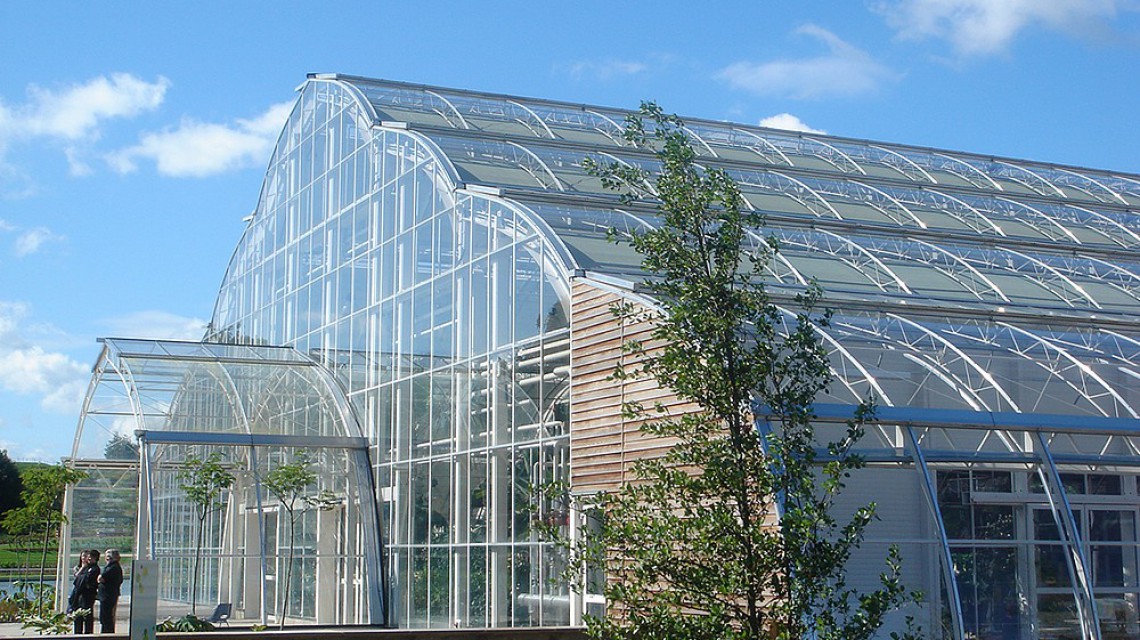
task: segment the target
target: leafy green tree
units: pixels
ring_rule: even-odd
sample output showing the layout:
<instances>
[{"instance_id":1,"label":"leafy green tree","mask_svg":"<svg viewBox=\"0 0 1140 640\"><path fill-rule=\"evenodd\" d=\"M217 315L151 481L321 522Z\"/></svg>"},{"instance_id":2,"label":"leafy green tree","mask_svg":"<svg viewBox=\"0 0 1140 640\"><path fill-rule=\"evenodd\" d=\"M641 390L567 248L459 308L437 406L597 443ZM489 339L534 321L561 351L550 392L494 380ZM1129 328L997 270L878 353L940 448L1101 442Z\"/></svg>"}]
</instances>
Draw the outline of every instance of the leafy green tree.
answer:
<instances>
[{"instance_id":1,"label":"leafy green tree","mask_svg":"<svg viewBox=\"0 0 1140 640\"><path fill-rule=\"evenodd\" d=\"M648 102L625 124L626 143L656 156L660 168L652 172L637 166L586 161L586 168L627 200L652 200L658 209L657 227L625 239L640 255L648 278L643 285L659 306L618 305L613 312L623 321L651 326L650 340L626 342L622 349L636 365L615 368L613 380L650 379L699 409L672 416L663 406L625 405L622 412L650 436L675 439L676 444L663 457L634 464L634 481L600 498L601 528L579 551L579 558L606 567L607 617L589 622L590 633L601 638L687 638L861 640L874 636L887 614L918 598L901 584L898 553L891 550L877 590L861 594L844 582L845 565L874 518L875 504L867 504L841 523L832 510L849 474L864 464L853 450L874 410L869 401L860 406L836 441L821 444L829 458L817 463L813 402L832 380L828 357L815 326L828 323L829 312L818 310L822 293L813 285L798 297L798 311L790 318L775 305L763 283L764 269L778 247L776 241L749 242L764 221L747 207L737 184L724 170L703 168L681 121ZM761 417L775 426L768 437L757 427Z\"/></svg>"},{"instance_id":2,"label":"leafy green tree","mask_svg":"<svg viewBox=\"0 0 1140 640\"><path fill-rule=\"evenodd\" d=\"M115 434L105 447L104 455L107 460L139 460L139 446L134 440L122 434Z\"/></svg>"},{"instance_id":3,"label":"leafy green tree","mask_svg":"<svg viewBox=\"0 0 1140 640\"><path fill-rule=\"evenodd\" d=\"M0 517L9 510L21 506L21 494L23 486L19 470L16 465L9 457L6 450L0 450Z\"/></svg>"},{"instance_id":4,"label":"leafy green tree","mask_svg":"<svg viewBox=\"0 0 1140 640\"><path fill-rule=\"evenodd\" d=\"M197 531L191 589L191 614L196 615L200 563L205 531L206 521L210 514L224 509L226 505L224 492L234 484L235 477L222 463L222 455L218 452L214 452L204 458L194 455L185 458L176 476L180 487L190 502L196 507Z\"/></svg>"},{"instance_id":5,"label":"leafy green tree","mask_svg":"<svg viewBox=\"0 0 1140 640\"><path fill-rule=\"evenodd\" d=\"M297 521L307 511L332 509L340 500L329 490L315 491L318 478L313 468L313 462L306 452L302 451L295 454L291 462L279 465L267 473L262 484L278 501L285 514L288 525L287 534L288 543L285 578L281 585L281 610L279 620L279 628L284 628L289 602Z\"/></svg>"},{"instance_id":6,"label":"leafy green tree","mask_svg":"<svg viewBox=\"0 0 1140 640\"><path fill-rule=\"evenodd\" d=\"M58 464L31 467L26 470L22 477L23 487L21 494L23 506L8 511L3 518L3 526L8 533L15 536L24 535L35 535L39 537L41 557L38 580L36 609L43 612L44 604L43 600L45 572L49 550L53 540L58 544L59 528L67 519L62 510L62 501L67 487L75 484L87 477L87 473Z\"/></svg>"}]
</instances>

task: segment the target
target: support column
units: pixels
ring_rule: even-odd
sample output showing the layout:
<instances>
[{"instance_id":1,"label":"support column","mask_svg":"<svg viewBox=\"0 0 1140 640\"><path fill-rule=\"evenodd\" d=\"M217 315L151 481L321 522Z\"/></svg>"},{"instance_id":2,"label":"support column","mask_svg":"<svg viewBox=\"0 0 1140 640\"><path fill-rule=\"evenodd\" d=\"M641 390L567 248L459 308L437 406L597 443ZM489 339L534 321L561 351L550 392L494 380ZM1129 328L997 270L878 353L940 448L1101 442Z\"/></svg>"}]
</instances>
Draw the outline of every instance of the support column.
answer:
<instances>
[{"instance_id":1,"label":"support column","mask_svg":"<svg viewBox=\"0 0 1140 640\"><path fill-rule=\"evenodd\" d=\"M488 389L490 396L489 408L490 432L492 449L488 459L489 471L488 502L488 540L490 544L489 588L490 622L495 626L510 626L512 607L510 600L511 586L510 563L510 520L513 516L511 501L511 476L510 451L503 445L510 445L507 435L510 418L510 407L507 397L501 363L494 362L489 366Z\"/></svg>"},{"instance_id":2,"label":"support column","mask_svg":"<svg viewBox=\"0 0 1140 640\"><path fill-rule=\"evenodd\" d=\"M1051 453L1044 433L1039 430L1034 432L1039 448L1038 454L1041 462L1038 468L1054 519L1061 537L1066 546L1066 561L1070 574L1073 593L1077 605L1082 631L1082 637L1088 640L1100 640L1101 636L1095 598L1089 569L1090 565L1085 554L1078 525L1075 521L1072 510Z\"/></svg>"},{"instance_id":3,"label":"support column","mask_svg":"<svg viewBox=\"0 0 1140 640\"><path fill-rule=\"evenodd\" d=\"M337 569L338 559L338 538L337 533L340 520L344 517L345 507L341 505L333 509L316 511L316 540L316 582L318 586L314 595L316 620L318 624L336 624L338 606L342 589Z\"/></svg>"},{"instance_id":4,"label":"support column","mask_svg":"<svg viewBox=\"0 0 1140 640\"><path fill-rule=\"evenodd\" d=\"M905 429L906 436L915 457L915 469L919 473L927 503L940 539L940 555L943 576L951 618L953 637L959 640L965 639L962 607L949 542L937 497L937 489L912 426Z\"/></svg>"}]
</instances>

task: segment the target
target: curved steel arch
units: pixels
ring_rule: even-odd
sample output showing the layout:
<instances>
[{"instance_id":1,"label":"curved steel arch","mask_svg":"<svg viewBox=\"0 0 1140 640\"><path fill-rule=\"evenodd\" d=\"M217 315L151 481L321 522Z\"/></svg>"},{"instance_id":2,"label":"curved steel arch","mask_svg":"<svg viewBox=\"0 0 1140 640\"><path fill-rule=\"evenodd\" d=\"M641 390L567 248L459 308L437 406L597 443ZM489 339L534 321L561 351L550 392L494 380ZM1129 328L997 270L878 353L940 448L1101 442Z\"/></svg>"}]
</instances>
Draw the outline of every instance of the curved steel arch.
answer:
<instances>
[{"instance_id":1,"label":"curved steel arch","mask_svg":"<svg viewBox=\"0 0 1140 640\"><path fill-rule=\"evenodd\" d=\"M556 174L550 168L544 160L528 148L521 144L511 141L507 141L508 144L521 150L541 167L553 182L554 186L560 191L566 191L566 188ZM528 165L519 164L524 170L528 170ZM535 175L537 181L541 183Z\"/></svg>"},{"instance_id":2,"label":"curved steel arch","mask_svg":"<svg viewBox=\"0 0 1140 640\"><path fill-rule=\"evenodd\" d=\"M603 135L619 145L624 144L620 135L623 130L622 126L608 116L598 111L590 109L585 109L584 112L598 117L612 125L614 128L611 132L598 127L593 127L594 130L599 132ZM617 135L615 138L615 132Z\"/></svg>"},{"instance_id":3,"label":"curved steel arch","mask_svg":"<svg viewBox=\"0 0 1140 640\"><path fill-rule=\"evenodd\" d=\"M776 238L789 246L798 246L811 250L819 250L837 258L857 270L882 291L890 291L889 283L893 282L894 290L909 294L913 293L903 279L870 250L848 238L824 229L818 229L793 232L781 229L772 231ZM839 243L838 248L832 243Z\"/></svg>"},{"instance_id":4,"label":"curved steel arch","mask_svg":"<svg viewBox=\"0 0 1140 640\"><path fill-rule=\"evenodd\" d=\"M908 178L914 181L921 181L933 184L938 184L937 180L932 176L922 167L910 158L903 154L885 147L869 143L868 148L876 150L888 157L896 158L902 161L902 165L881 160L879 163L893 169ZM916 180L916 176L910 172L904 171L903 167L909 167L914 169L921 176L921 180Z\"/></svg>"},{"instance_id":5,"label":"curved steel arch","mask_svg":"<svg viewBox=\"0 0 1140 640\"><path fill-rule=\"evenodd\" d=\"M1055 174L1054 181L1058 184L1074 188L1101 202L1114 202L1118 204L1129 205L1130 203L1118 193L1101 182L1091 177L1063 168L1057 167L1052 169ZM1103 196L1093 192L1094 188L1098 188L1109 197L1106 201Z\"/></svg>"},{"instance_id":6,"label":"curved steel arch","mask_svg":"<svg viewBox=\"0 0 1140 640\"><path fill-rule=\"evenodd\" d=\"M971 285L974 281L982 283L985 289L993 293L1003 302L1010 303L1010 298L995 283L963 257L937 245L915 238L909 238L908 241L945 260L929 259L922 255L919 259L925 260L928 265L949 276L961 284L968 291L974 294L980 300L984 300L980 288ZM968 274L970 279L959 277L963 273Z\"/></svg>"},{"instance_id":7,"label":"curved steel arch","mask_svg":"<svg viewBox=\"0 0 1140 640\"><path fill-rule=\"evenodd\" d=\"M846 182L869 192L873 195L877 195L888 202L894 207L887 207L873 197L865 199L854 198L871 206L899 224L904 225L903 218L892 215L892 210L896 208L905 214L905 218L909 218L915 225L922 229L926 229L927 225L921 218L900 201L886 192L872 185L852 180ZM845 193L845 197L854 197L850 194Z\"/></svg>"},{"instance_id":8,"label":"curved steel arch","mask_svg":"<svg viewBox=\"0 0 1140 640\"><path fill-rule=\"evenodd\" d=\"M945 161L945 164L938 165L938 169L956 176L978 188L991 188L1000 191L1004 190L993 178L977 167L963 160L944 153L932 152L931 157ZM963 173L949 168L950 166L961 167L966 167L967 172ZM984 182L980 182L967 176L966 174L980 176Z\"/></svg>"},{"instance_id":9,"label":"curved steel arch","mask_svg":"<svg viewBox=\"0 0 1140 640\"><path fill-rule=\"evenodd\" d=\"M741 185L753 187L786 197L800 204L811 213L818 217L831 217L842 220L843 216L833 207L829 201L803 181L776 171L753 171L729 170L729 175ZM781 181L791 185L795 188L791 190L779 188L782 185L772 184ZM817 202L822 205L822 209L803 196L805 192Z\"/></svg>"},{"instance_id":10,"label":"curved steel arch","mask_svg":"<svg viewBox=\"0 0 1140 640\"><path fill-rule=\"evenodd\" d=\"M749 136L758 141L766 148L770 150L779 156L780 161L777 161L762 153L753 145L740 145L751 150L770 164L781 164L792 168L796 165L780 149L765 138L753 132L733 127L729 131Z\"/></svg>"},{"instance_id":11,"label":"curved steel arch","mask_svg":"<svg viewBox=\"0 0 1140 640\"><path fill-rule=\"evenodd\" d=\"M991 344L1027 360L1070 388L1082 395L1091 406L1103 416L1114 417L1125 414L1129 417L1140 417L1136 411L1114 387L1082 361L1060 346L1042 336L1007 322L998 321L986 326L975 324L979 336ZM975 339L963 332L964 337ZM1102 404L1107 398L1108 406ZM955 327L960 330L965 327Z\"/></svg>"},{"instance_id":12,"label":"curved steel arch","mask_svg":"<svg viewBox=\"0 0 1140 640\"><path fill-rule=\"evenodd\" d=\"M1019 273L1027 273L1037 282L1045 287L1071 306L1075 306L1074 301L1078 299L1083 299L1094 308L1100 309L1102 305L1082 287L1068 276L1055 267L1040 259L1008 247L998 247L998 251L1017 257L1023 261L1016 269ZM1065 290L1058 290L1045 275L1050 275L1061 282L1067 289L1076 293L1078 298L1073 298L1062 295Z\"/></svg>"},{"instance_id":13,"label":"curved steel arch","mask_svg":"<svg viewBox=\"0 0 1140 640\"><path fill-rule=\"evenodd\" d=\"M956 197L935 189L925 188L918 191L922 194L932 194L944 200L936 204L921 202L919 203L934 207L938 211L949 214L979 233L984 233L987 227L998 235L1003 236L1007 235L1001 226L984 213L961 198ZM964 215L957 207L947 206L948 202L964 208L969 215ZM985 226L977 225L977 220L983 222Z\"/></svg>"},{"instance_id":14,"label":"curved steel arch","mask_svg":"<svg viewBox=\"0 0 1140 640\"><path fill-rule=\"evenodd\" d=\"M987 390L984 386L971 383L972 375L986 379L982 369L971 359L964 359L959 356L960 350L954 351L948 348L946 341L937 340L931 333L900 321L897 316L885 315L866 316L862 325L854 323L855 318L833 318L830 326L843 329L851 334L885 345L893 345L894 349L901 348L900 354L909 354L908 360L918 366L944 384L950 397L957 397L974 410L990 405L979 396ZM953 367L961 368L961 372L954 372ZM909 403L912 399L906 399L903 403ZM918 335L909 334L916 331Z\"/></svg>"},{"instance_id":15,"label":"curved steel arch","mask_svg":"<svg viewBox=\"0 0 1140 640\"><path fill-rule=\"evenodd\" d=\"M542 129L550 139L558 139L558 136L556 136L542 118L530 108L520 102L508 99L507 104L513 105L523 110L527 113L540 125ZM514 119L529 128L533 131L533 128L525 122L518 119Z\"/></svg>"},{"instance_id":16,"label":"curved steel arch","mask_svg":"<svg viewBox=\"0 0 1140 640\"><path fill-rule=\"evenodd\" d=\"M1058 206L1061 210L1072 210L1086 215L1076 216L1074 221L1097 232L1106 238L1124 247L1133 248L1140 246L1140 233L1110 215L1070 203ZM1089 222L1096 222L1096 226Z\"/></svg>"},{"instance_id":17,"label":"curved steel arch","mask_svg":"<svg viewBox=\"0 0 1140 640\"><path fill-rule=\"evenodd\" d=\"M994 159L988 165L997 169L991 174L1017 183L1040 195L1047 196L1054 196L1065 198L1066 194L1054 184L1031 170L1005 161Z\"/></svg>"},{"instance_id":18,"label":"curved steel arch","mask_svg":"<svg viewBox=\"0 0 1140 640\"><path fill-rule=\"evenodd\" d=\"M683 126L683 129L686 134L698 141L713 158L719 158L719 156L706 140L692 128L688 126Z\"/></svg>"},{"instance_id":19,"label":"curved steel arch","mask_svg":"<svg viewBox=\"0 0 1140 640\"><path fill-rule=\"evenodd\" d=\"M848 154L834 145L812 137L805 135L800 138L811 142L832 152L842 160L846 161L856 171L862 175L866 175L866 170ZM813 155L827 161L846 173L843 168L838 165L842 164L833 160L822 154L817 153Z\"/></svg>"},{"instance_id":20,"label":"curved steel arch","mask_svg":"<svg viewBox=\"0 0 1140 640\"><path fill-rule=\"evenodd\" d=\"M994 203L1005 203L1010 206L1016 207L1017 211L1008 210L999 212L995 210L999 214L1014 218L1019 221L1030 225L1052 240L1059 240L1072 242L1076 244L1081 244L1080 239L1067 227L1061 224L1056 218L1047 215L1035 207L1009 198L1000 196L986 201ZM1037 219L1044 220L1048 226L1036 224ZM1047 230L1052 227L1061 233L1052 233ZM1017 212L1024 212L1029 216L1019 216Z\"/></svg>"}]
</instances>

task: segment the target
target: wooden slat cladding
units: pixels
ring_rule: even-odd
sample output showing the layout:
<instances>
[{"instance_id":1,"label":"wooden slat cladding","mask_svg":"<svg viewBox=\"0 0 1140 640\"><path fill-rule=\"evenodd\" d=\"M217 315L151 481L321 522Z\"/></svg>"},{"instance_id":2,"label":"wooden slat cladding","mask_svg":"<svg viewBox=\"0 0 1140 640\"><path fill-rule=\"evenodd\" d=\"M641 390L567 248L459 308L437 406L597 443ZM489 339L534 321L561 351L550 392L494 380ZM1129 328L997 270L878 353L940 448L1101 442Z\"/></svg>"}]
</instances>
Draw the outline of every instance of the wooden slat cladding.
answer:
<instances>
[{"instance_id":1,"label":"wooden slat cladding","mask_svg":"<svg viewBox=\"0 0 1140 640\"><path fill-rule=\"evenodd\" d=\"M624 402L639 402L648 408L659 402L674 416L693 410L692 405L678 401L670 391L660 388L653 380L634 380L616 381L608 378L619 363L630 371L637 365L634 357L622 353L622 344L631 339L648 340L651 326L643 322L631 322L614 317L611 307L622 300L621 295L579 280L572 284L571 345L571 461L571 485L576 494L611 490L630 479L629 466L637 459L659 456L672 444L671 440L643 435L639 430L643 421L628 420L620 414Z\"/></svg>"}]
</instances>

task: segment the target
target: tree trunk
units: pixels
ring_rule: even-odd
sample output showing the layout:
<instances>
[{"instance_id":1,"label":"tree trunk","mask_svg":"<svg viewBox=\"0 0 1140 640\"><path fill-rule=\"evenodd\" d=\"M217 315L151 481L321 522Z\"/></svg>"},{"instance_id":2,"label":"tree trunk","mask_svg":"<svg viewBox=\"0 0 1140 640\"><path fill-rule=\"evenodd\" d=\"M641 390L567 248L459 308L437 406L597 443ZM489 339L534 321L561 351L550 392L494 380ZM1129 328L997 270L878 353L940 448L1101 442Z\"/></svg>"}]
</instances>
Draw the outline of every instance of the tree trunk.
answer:
<instances>
[{"instance_id":1,"label":"tree trunk","mask_svg":"<svg viewBox=\"0 0 1140 640\"><path fill-rule=\"evenodd\" d=\"M291 583L291 576L293 561L294 533L295 527L295 518L291 509L288 514L289 529L287 559L285 576L285 580L281 588L282 596L281 614L279 622L279 628L284 630L285 624L285 618L287 613L289 601L289 594Z\"/></svg>"},{"instance_id":2,"label":"tree trunk","mask_svg":"<svg viewBox=\"0 0 1140 640\"><path fill-rule=\"evenodd\" d=\"M46 563L47 549L50 538L51 524L49 519L45 521L44 532L44 536L41 551L41 558L39 570L39 575L37 595L37 611L43 612L44 572Z\"/></svg>"},{"instance_id":3,"label":"tree trunk","mask_svg":"<svg viewBox=\"0 0 1140 640\"><path fill-rule=\"evenodd\" d=\"M191 614L196 616L197 591L201 553L204 535L204 526L205 514L199 516L199 522L194 565L193 564L191 591Z\"/></svg>"}]
</instances>

